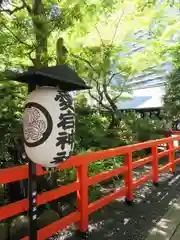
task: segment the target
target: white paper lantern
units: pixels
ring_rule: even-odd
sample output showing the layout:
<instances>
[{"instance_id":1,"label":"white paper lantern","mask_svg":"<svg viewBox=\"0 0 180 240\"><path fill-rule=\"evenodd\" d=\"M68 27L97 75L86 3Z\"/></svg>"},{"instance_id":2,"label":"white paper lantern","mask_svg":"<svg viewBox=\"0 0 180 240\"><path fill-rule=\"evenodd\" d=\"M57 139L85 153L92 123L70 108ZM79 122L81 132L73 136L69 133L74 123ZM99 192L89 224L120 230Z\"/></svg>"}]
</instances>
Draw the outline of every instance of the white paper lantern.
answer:
<instances>
[{"instance_id":1,"label":"white paper lantern","mask_svg":"<svg viewBox=\"0 0 180 240\"><path fill-rule=\"evenodd\" d=\"M25 150L28 158L34 162L42 165L47 168L56 167L60 163L68 158L72 153L74 145L75 121L75 116L74 111L73 102L72 98L68 92L65 92L54 87L41 87L29 93L27 100L24 113L23 120L23 124L24 140Z\"/></svg>"}]
</instances>

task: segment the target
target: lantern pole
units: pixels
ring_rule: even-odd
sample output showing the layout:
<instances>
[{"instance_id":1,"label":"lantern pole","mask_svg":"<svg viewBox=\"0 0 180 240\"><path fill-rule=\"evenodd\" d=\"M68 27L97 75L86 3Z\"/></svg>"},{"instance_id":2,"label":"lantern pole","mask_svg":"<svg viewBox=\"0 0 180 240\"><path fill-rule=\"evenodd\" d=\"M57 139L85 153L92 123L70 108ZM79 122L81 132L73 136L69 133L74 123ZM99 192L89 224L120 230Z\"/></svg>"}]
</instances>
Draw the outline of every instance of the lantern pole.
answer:
<instances>
[{"instance_id":1,"label":"lantern pole","mask_svg":"<svg viewBox=\"0 0 180 240\"><path fill-rule=\"evenodd\" d=\"M29 209L29 213L28 211L29 217L29 240L37 240L37 206L36 202L37 198L37 193L36 174L36 164L29 159L28 170L29 175L28 182L28 191ZM36 85L28 84L28 91L29 93L36 89Z\"/></svg>"}]
</instances>

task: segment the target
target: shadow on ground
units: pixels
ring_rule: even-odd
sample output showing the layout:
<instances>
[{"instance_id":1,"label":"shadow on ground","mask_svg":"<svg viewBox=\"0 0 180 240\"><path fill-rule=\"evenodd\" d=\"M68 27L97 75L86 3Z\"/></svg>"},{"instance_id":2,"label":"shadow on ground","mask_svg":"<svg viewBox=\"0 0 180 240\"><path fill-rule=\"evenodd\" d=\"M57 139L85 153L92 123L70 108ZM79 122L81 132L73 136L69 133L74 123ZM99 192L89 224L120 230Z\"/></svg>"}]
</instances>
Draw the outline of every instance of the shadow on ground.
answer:
<instances>
[{"instance_id":1,"label":"shadow on ground","mask_svg":"<svg viewBox=\"0 0 180 240\"><path fill-rule=\"evenodd\" d=\"M118 239L127 240L143 240L147 238L148 233L155 225L165 214L171 206L180 196L180 167L174 175L170 173L165 173L160 176L159 181L159 187L153 186L151 182L145 184L135 191L135 198L133 206L129 206L124 203L124 199L119 199L115 200L107 206L92 214L89 218L89 240L120 240ZM53 239L62 240L74 240L78 238L74 236L73 226L67 230L60 233ZM134 175L138 174L137 170ZM151 170L147 166L148 171ZM139 173L141 173L142 175L142 169Z\"/></svg>"}]
</instances>

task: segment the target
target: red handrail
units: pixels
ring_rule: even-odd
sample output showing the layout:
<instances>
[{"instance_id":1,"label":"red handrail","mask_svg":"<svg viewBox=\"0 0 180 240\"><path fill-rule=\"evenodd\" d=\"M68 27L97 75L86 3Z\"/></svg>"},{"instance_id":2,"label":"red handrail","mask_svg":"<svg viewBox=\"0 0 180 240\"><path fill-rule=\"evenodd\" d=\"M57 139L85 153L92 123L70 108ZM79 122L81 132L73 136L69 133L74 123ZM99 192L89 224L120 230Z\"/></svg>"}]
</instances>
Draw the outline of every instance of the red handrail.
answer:
<instances>
[{"instance_id":1,"label":"red handrail","mask_svg":"<svg viewBox=\"0 0 180 240\"><path fill-rule=\"evenodd\" d=\"M76 182L42 193L37 196L37 202L38 206L64 196L73 192L77 192L77 211L76 211L38 231L38 240L44 240L61 230L74 223L77 223L77 228L81 231L86 231L88 228L88 218L91 213L106 205L115 199L121 197L125 197L127 201L132 201L134 198L133 191L140 185L150 180L152 180L154 184L158 184L158 178L159 174L168 170L175 172L175 165L180 162L180 158L175 160L175 151L180 150L180 146L175 148L173 142L176 140L180 140L180 136L177 137L170 137L157 140L140 143L101 151L93 152L82 155L73 156L67 161L61 164L57 169L61 170L74 167L76 168L77 178ZM125 186L114 192L92 203L88 204L88 187L92 185L110 178L119 174L123 175ZM120 155L124 155L124 165L116 169L100 173L94 176L88 177L88 164L96 161L105 159ZM21 166L0 170L0 184L4 184L28 178L28 165ZM23 199L23 200L1 207L0 208L0 220L2 220L25 211L28 211L28 199ZM133 179L133 169L151 162L152 164L152 170L147 174L136 180ZM152 155L136 161L132 161L132 152L150 148L152 148ZM169 163L159 169L158 163L158 159L166 155L169 155ZM163 144L168 143L168 149L158 154L158 145ZM43 170L41 166L37 165L36 172L38 176L48 173ZM29 239L27 236L23 240Z\"/></svg>"}]
</instances>

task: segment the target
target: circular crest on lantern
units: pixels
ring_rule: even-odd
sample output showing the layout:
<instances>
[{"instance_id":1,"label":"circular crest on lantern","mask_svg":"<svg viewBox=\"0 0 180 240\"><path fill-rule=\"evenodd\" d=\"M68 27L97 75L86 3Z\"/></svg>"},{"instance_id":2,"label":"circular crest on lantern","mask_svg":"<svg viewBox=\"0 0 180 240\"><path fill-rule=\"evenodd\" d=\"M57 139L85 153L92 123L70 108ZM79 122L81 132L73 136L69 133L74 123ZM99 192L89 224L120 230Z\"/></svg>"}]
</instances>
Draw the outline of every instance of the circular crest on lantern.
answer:
<instances>
[{"instance_id":1,"label":"circular crest on lantern","mask_svg":"<svg viewBox=\"0 0 180 240\"><path fill-rule=\"evenodd\" d=\"M51 116L47 110L41 105L37 103L33 102L29 102L25 105L24 120L25 124L24 125L24 140L25 144L29 147L34 147L39 145L43 143L48 138L51 133L53 125L53 122Z\"/></svg>"}]
</instances>

